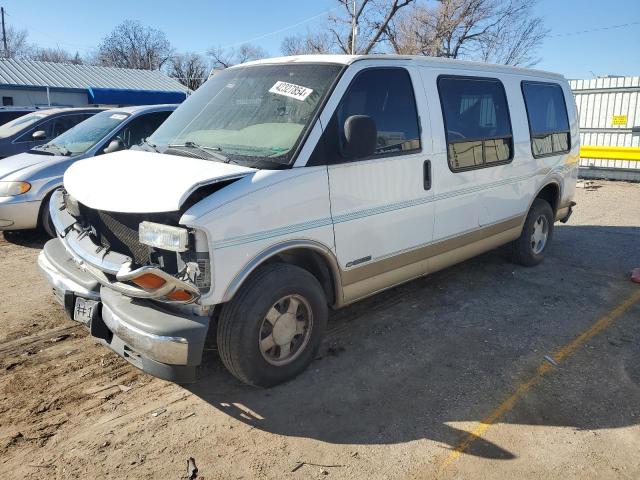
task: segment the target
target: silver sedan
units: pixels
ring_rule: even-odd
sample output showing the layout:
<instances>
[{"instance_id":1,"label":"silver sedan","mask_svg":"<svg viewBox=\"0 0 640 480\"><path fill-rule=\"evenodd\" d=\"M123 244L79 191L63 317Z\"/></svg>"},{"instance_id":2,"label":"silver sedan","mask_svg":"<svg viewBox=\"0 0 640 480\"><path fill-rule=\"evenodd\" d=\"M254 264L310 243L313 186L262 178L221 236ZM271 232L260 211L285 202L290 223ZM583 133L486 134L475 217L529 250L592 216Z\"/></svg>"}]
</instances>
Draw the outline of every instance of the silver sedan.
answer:
<instances>
[{"instance_id":1,"label":"silver sedan","mask_svg":"<svg viewBox=\"0 0 640 480\"><path fill-rule=\"evenodd\" d=\"M54 231L50 221L48 204L51 193L62 185L64 173L71 164L79 160L128 148L141 142L158 128L176 107L175 104L118 108L104 111L93 116L49 142L26 152L0 160L0 230L16 230L42 227L49 235L54 236Z\"/></svg>"}]
</instances>

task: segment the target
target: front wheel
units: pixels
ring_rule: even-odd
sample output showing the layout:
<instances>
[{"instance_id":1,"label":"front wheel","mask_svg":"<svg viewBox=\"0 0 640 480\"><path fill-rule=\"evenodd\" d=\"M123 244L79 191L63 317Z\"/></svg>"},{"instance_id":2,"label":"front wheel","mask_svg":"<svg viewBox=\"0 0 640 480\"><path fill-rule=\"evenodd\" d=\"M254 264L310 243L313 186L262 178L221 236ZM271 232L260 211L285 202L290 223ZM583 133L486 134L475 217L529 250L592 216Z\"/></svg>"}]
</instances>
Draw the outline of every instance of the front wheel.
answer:
<instances>
[{"instance_id":1,"label":"front wheel","mask_svg":"<svg viewBox=\"0 0 640 480\"><path fill-rule=\"evenodd\" d=\"M51 195L49 195L43 200L42 204L40 218L40 225L48 236L52 238L56 238L56 231L51 218L50 213L50 203Z\"/></svg>"},{"instance_id":2,"label":"front wheel","mask_svg":"<svg viewBox=\"0 0 640 480\"><path fill-rule=\"evenodd\" d=\"M553 233L553 211L548 202L542 199L536 198L531 207L524 224L522 232L519 238L512 243L512 254L514 262L526 266L533 266L537 265L543 261Z\"/></svg>"},{"instance_id":3,"label":"front wheel","mask_svg":"<svg viewBox=\"0 0 640 480\"><path fill-rule=\"evenodd\" d=\"M287 264L270 264L259 268L247 281L230 302L224 305L218 321L217 340L220 356L227 369L240 380L251 385L267 387L289 380L304 370L315 357L326 328L328 310L324 291L315 277L302 268Z\"/></svg>"}]
</instances>

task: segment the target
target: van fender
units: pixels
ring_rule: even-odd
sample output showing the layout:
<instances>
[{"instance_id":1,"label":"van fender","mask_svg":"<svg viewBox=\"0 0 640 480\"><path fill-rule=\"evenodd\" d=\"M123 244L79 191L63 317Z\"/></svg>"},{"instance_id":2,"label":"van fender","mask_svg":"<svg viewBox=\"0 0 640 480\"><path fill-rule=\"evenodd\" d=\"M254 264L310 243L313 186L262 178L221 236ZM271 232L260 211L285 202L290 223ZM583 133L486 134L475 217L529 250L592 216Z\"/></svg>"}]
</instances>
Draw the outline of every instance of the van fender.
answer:
<instances>
[{"instance_id":1,"label":"van fender","mask_svg":"<svg viewBox=\"0 0 640 480\"><path fill-rule=\"evenodd\" d=\"M558 189L557 208L558 210L560 207L560 201L562 197L562 189L563 182L561 177L555 171L546 177L545 177L536 191L529 201L527 208L524 214L521 227L523 227L524 223L534 201L538 196L544 188L553 183Z\"/></svg>"},{"instance_id":2,"label":"van fender","mask_svg":"<svg viewBox=\"0 0 640 480\"><path fill-rule=\"evenodd\" d=\"M220 303L226 302L230 301L251 274L260 266L270 258L276 255L292 250L310 250L321 255L326 262L333 278L335 300L334 307L339 307L344 303L340 269L338 262L334 254L329 247L317 241L305 239L300 239L296 240L289 240L270 246L256 255L247 263L243 267L235 276L226 289Z\"/></svg>"}]
</instances>

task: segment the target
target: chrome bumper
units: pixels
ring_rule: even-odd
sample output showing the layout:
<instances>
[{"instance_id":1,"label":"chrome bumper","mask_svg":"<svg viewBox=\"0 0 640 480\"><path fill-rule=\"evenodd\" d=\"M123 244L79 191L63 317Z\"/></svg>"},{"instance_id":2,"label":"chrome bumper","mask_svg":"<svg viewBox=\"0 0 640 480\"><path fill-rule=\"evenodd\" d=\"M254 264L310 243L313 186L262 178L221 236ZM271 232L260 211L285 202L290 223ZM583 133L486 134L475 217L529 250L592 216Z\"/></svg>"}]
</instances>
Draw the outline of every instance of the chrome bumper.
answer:
<instances>
[{"instance_id":1,"label":"chrome bumper","mask_svg":"<svg viewBox=\"0 0 640 480\"><path fill-rule=\"evenodd\" d=\"M53 288L56 299L62 304L69 315L73 315L73 303L78 296L102 302L97 307L97 312L89 326L91 334L112 350L138 368L155 376L171 381L183 383L195 381L195 367L200 364L209 324L209 317L162 308L150 301L132 299L103 286L99 292L85 288L81 283L87 274L75 267L63 272L55 264L68 266L65 262L70 262L69 252L61 248L47 248L47 245L38 257L38 266L43 275ZM48 259L47 252L57 258ZM58 238L49 242L61 242Z\"/></svg>"},{"instance_id":2,"label":"chrome bumper","mask_svg":"<svg viewBox=\"0 0 640 480\"><path fill-rule=\"evenodd\" d=\"M103 304L102 311L102 320L109 330L123 341L129 347L140 354L157 362L175 365L188 365L188 352L189 346L186 338L169 336L156 335L142 330L128 324L110 309L108 305Z\"/></svg>"}]
</instances>

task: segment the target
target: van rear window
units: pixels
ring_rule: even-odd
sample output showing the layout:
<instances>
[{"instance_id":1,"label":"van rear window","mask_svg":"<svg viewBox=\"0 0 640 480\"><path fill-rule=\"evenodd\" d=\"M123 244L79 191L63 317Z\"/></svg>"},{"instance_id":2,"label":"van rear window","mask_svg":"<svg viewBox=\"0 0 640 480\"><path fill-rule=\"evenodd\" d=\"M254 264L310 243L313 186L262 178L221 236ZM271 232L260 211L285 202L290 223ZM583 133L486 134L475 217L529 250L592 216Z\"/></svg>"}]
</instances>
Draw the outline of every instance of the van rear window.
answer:
<instances>
[{"instance_id":1,"label":"van rear window","mask_svg":"<svg viewBox=\"0 0 640 480\"><path fill-rule=\"evenodd\" d=\"M522 90L526 107L531 138L532 152L535 157L550 155L568 152L570 148L570 131L564 95L560 85L552 83L530 82L524 81L522 85Z\"/></svg>"},{"instance_id":2,"label":"van rear window","mask_svg":"<svg viewBox=\"0 0 640 480\"><path fill-rule=\"evenodd\" d=\"M513 158L513 147L512 132L507 101L502 83L498 79L467 77L439 77L438 86L445 126L446 134L449 166L452 171L461 171L485 167L508 162Z\"/></svg>"}]
</instances>

